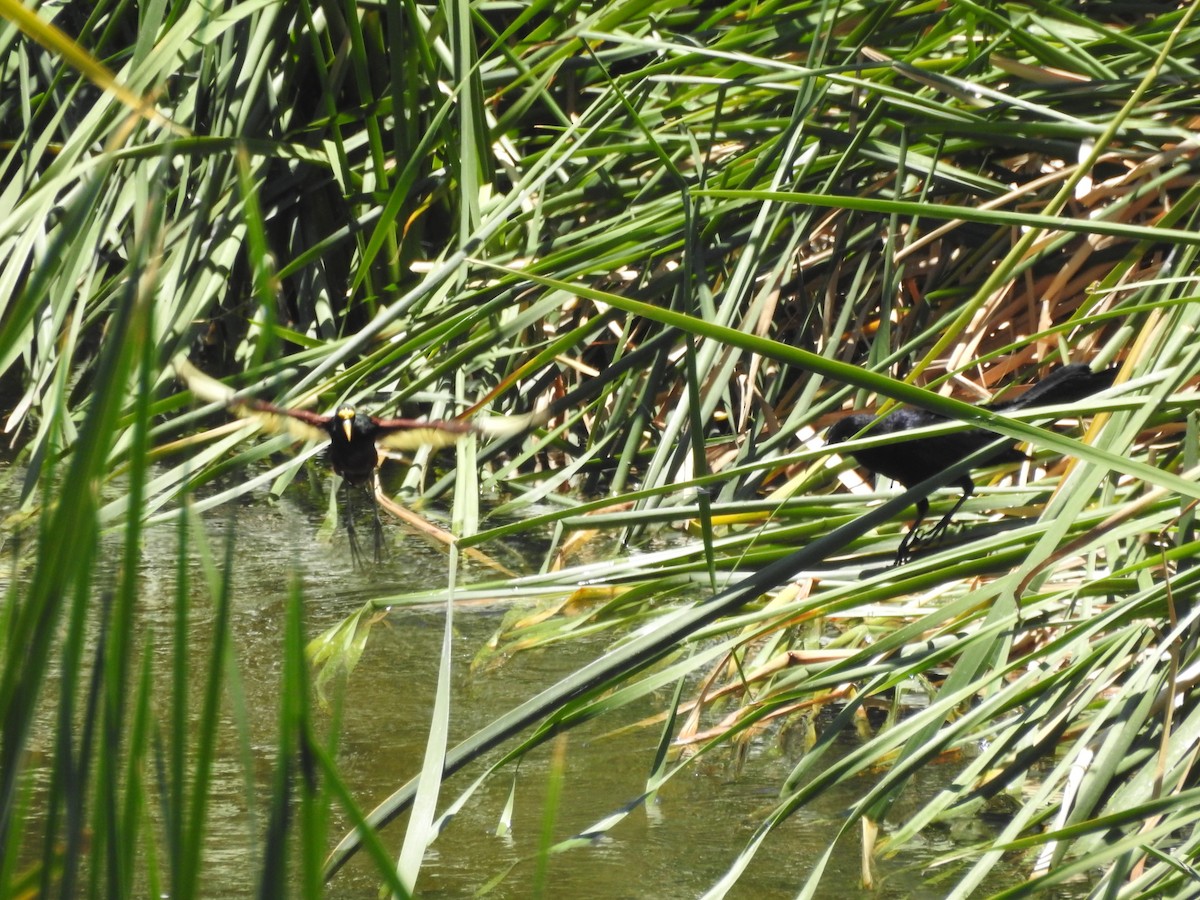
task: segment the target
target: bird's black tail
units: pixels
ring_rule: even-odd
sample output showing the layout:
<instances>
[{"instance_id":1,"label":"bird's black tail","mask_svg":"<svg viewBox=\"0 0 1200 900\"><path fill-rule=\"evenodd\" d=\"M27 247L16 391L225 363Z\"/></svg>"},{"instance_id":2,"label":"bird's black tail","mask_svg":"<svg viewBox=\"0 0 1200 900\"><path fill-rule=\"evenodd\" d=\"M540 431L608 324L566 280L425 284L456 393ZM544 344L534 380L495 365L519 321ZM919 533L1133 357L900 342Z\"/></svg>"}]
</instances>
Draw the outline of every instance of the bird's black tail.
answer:
<instances>
[{"instance_id":1,"label":"bird's black tail","mask_svg":"<svg viewBox=\"0 0 1200 900\"><path fill-rule=\"evenodd\" d=\"M1093 372L1087 364L1073 363L1056 369L1021 395L1011 400L989 405L988 409L995 411L1011 411L1034 407L1069 403L1086 397L1103 390L1112 385L1118 370L1116 366L1099 372Z\"/></svg>"}]
</instances>

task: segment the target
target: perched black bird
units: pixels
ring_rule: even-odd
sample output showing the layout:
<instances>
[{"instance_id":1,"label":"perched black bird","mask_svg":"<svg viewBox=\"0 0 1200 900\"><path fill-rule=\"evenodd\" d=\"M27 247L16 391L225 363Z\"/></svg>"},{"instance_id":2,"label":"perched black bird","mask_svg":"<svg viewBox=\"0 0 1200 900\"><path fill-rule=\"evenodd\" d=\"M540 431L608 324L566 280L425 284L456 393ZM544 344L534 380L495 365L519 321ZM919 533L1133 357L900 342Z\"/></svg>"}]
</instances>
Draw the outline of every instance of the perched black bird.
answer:
<instances>
[{"instance_id":1,"label":"perched black bird","mask_svg":"<svg viewBox=\"0 0 1200 900\"><path fill-rule=\"evenodd\" d=\"M999 436L984 429L975 428L950 434L901 440L882 446L852 451L856 462L874 474L881 474L910 488L995 442ZM1069 403L1110 387L1116 374L1116 368L1094 373L1085 363L1061 366L1018 397L981 407L996 412L1014 411L1034 407ZM839 443L864 432L863 436L879 436L953 421L944 416L924 410L902 406L879 419L868 413L854 413L836 422L828 431L827 444ZM896 559L897 565L909 559L914 543L931 544L944 534L954 515L974 491L974 482L967 473L951 482L962 490L962 495L948 513L927 534L919 535L918 528L928 513L928 498L922 497L916 502L917 518L901 542ZM1016 442L1009 442L999 446L980 466L1024 461L1028 458L1016 449Z\"/></svg>"},{"instance_id":2,"label":"perched black bird","mask_svg":"<svg viewBox=\"0 0 1200 900\"><path fill-rule=\"evenodd\" d=\"M412 450L423 446L440 447L452 444L462 435L471 433L500 438L513 436L543 420L537 415L475 419L425 420L373 417L349 405L341 405L333 415L322 415L308 410L279 407L264 401L240 397L229 387L199 371L185 359L178 359L173 363L177 373L195 395L205 401L223 403L236 415L257 421L268 431L289 434L296 439L310 441L329 440L328 455L332 469L345 481L346 525L352 557L356 566L362 566L362 556L357 540L352 503L352 487L364 486L371 499L374 519L374 557L376 562L382 561L384 541L376 493L375 474L381 462L381 450Z\"/></svg>"}]
</instances>

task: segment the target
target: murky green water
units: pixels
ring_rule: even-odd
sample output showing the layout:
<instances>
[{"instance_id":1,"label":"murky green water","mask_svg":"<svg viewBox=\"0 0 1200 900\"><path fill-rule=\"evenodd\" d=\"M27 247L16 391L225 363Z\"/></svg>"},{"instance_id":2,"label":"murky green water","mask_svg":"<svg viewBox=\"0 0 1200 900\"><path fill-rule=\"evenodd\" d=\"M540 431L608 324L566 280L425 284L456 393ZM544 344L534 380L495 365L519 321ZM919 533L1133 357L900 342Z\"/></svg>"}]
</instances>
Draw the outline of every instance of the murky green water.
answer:
<instances>
[{"instance_id":1,"label":"murky green water","mask_svg":"<svg viewBox=\"0 0 1200 900\"><path fill-rule=\"evenodd\" d=\"M308 633L312 637L359 609L368 598L445 585L446 553L391 526L388 533L397 543L387 563L364 572L349 570L342 534L327 543L316 539L321 513L304 493L272 503L260 498L206 516L206 528L216 549L231 526L236 536L233 629L238 676L244 694L252 763L248 786L240 740L232 724L223 734L206 856L205 896L252 896L260 862L246 851L260 846L265 822L250 811L265 809L273 775L282 636L289 585L297 578L303 587ZM590 899L698 896L721 877L765 816L797 757L768 737L755 744L735 776L730 756L712 756L668 784L648 807L637 809L603 839L551 858L548 896ZM366 652L344 687L338 765L362 808L371 809L418 772L424 750L443 633L442 607L393 609L374 627ZM546 745L484 786L430 848L418 887L420 897L467 897L516 864L489 897L530 897L552 749ZM554 839L563 840L612 814L643 792L659 734L655 726L612 733L663 710L670 697L663 695L611 720L595 720L565 737L566 776ZM472 674L469 663L509 609L498 605L462 607L455 612L452 745L606 650L607 641L591 639L519 655L503 666ZM729 897L793 898L843 822L846 808L870 786L862 783L800 811L773 834ZM955 847L947 832L916 841L899 859L880 861L881 888L869 894L858 889L860 847L856 831L845 840L824 879L818 896L941 897L945 891L930 882L924 864ZM165 525L147 533L142 624L152 630L168 678L176 533ZM329 896L374 899L379 888L371 866L360 856L334 878ZM927 770L903 802L919 803L955 775L956 766ZM207 664L210 615L203 605L195 610L193 672ZM441 809L480 773L478 765L451 779L443 788ZM385 844L398 855L406 819L402 817L384 831ZM500 837L496 830L515 784L512 832ZM321 730L329 728L330 712L318 711ZM346 822L339 817L332 839L342 836Z\"/></svg>"}]
</instances>

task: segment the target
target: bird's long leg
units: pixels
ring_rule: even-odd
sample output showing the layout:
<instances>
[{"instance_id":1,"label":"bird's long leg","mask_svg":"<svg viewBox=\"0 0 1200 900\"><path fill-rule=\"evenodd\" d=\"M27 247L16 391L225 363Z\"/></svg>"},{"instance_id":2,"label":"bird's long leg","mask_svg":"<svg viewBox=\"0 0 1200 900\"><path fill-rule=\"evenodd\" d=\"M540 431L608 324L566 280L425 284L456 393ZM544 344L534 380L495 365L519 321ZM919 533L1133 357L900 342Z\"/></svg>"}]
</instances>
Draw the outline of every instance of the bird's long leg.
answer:
<instances>
[{"instance_id":1,"label":"bird's long leg","mask_svg":"<svg viewBox=\"0 0 1200 900\"><path fill-rule=\"evenodd\" d=\"M929 508L928 498L921 498L916 503L917 517L899 545L893 566L899 566L911 558L911 550L914 543L922 541L918 530L922 521L926 518Z\"/></svg>"},{"instance_id":2,"label":"bird's long leg","mask_svg":"<svg viewBox=\"0 0 1200 900\"><path fill-rule=\"evenodd\" d=\"M374 544L374 554L375 564L383 563L385 545L384 534L380 514L378 496L381 489L377 472L372 475L368 483L368 491L371 497L373 516Z\"/></svg>"},{"instance_id":3,"label":"bird's long leg","mask_svg":"<svg viewBox=\"0 0 1200 900\"><path fill-rule=\"evenodd\" d=\"M964 491L958 500L933 528L919 538L920 544L924 546L933 545L943 538L954 516L969 498L973 494L974 484L970 476L966 476L954 483Z\"/></svg>"},{"instance_id":4,"label":"bird's long leg","mask_svg":"<svg viewBox=\"0 0 1200 900\"><path fill-rule=\"evenodd\" d=\"M354 517L352 497L353 493L353 487L347 479L343 478L342 482L345 501L344 505L345 523L353 567L361 569L366 567L357 539Z\"/></svg>"}]
</instances>

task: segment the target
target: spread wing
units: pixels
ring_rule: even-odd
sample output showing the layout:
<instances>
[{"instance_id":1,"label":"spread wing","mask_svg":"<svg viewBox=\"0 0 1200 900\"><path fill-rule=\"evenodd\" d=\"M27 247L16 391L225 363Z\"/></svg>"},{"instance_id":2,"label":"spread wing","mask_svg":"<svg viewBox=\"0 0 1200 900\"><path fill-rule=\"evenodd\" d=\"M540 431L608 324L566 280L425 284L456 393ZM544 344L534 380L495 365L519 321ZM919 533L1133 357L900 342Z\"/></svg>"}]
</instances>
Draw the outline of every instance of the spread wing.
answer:
<instances>
[{"instance_id":1,"label":"spread wing","mask_svg":"<svg viewBox=\"0 0 1200 900\"><path fill-rule=\"evenodd\" d=\"M329 440L329 435L324 427L329 418L306 410L281 408L260 400L248 400L236 400L228 405L230 411L242 417L258 421L265 431L278 434L287 434L297 440L310 441Z\"/></svg>"},{"instance_id":2,"label":"spread wing","mask_svg":"<svg viewBox=\"0 0 1200 900\"><path fill-rule=\"evenodd\" d=\"M231 388L201 371L191 364L185 356L179 355L172 360L172 366L178 378L185 383L196 398L207 403L220 403L228 405L236 396L236 392Z\"/></svg>"},{"instance_id":3,"label":"spread wing","mask_svg":"<svg viewBox=\"0 0 1200 900\"><path fill-rule=\"evenodd\" d=\"M172 361L176 373L197 398L205 402L221 403L236 415L257 421L268 432L290 435L297 440L316 441L329 439L326 429L330 418L307 410L279 407L264 401L239 397L233 389L200 371L182 355ZM398 418L392 419L372 419L375 428L374 439L378 447L394 450L412 450L424 446L440 447L452 444L461 435L471 433L498 439L514 436L546 422L548 417L544 411L520 416L494 416L480 419L424 420Z\"/></svg>"},{"instance_id":4,"label":"spread wing","mask_svg":"<svg viewBox=\"0 0 1200 900\"><path fill-rule=\"evenodd\" d=\"M400 419L373 419L376 428L375 442L378 447L402 451L413 450L424 446L441 447L453 444L459 436L476 431L472 423L465 420L419 420L398 418Z\"/></svg>"},{"instance_id":5,"label":"spread wing","mask_svg":"<svg viewBox=\"0 0 1200 900\"><path fill-rule=\"evenodd\" d=\"M373 419L376 429L375 439L378 447L394 450L411 450L423 446L440 447L450 445L462 434L478 434L482 436L498 439L514 436L545 422L547 417L543 412L518 416L495 416L479 419L425 420L403 419Z\"/></svg>"},{"instance_id":6,"label":"spread wing","mask_svg":"<svg viewBox=\"0 0 1200 900\"><path fill-rule=\"evenodd\" d=\"M207 403L221 403L237 416L258 421L265 431L281 434L288 434L298 440L310 440L317 441L327 439L328 435L323 428L327 418L306 410L284 409L259 400L239 398L237 392L228 386L197 369L186 357L180 356L173 360L172 365L177 375L197 398Z\"/></svg>"},{"instance_id":7,"label":"spread wing","mask_svg":"<svg viewBox=\"0 0 1200 900\"><path fill-rule=\"evenodd\" d=\"M549 416L546 411L539 411L523 415L495 416L471 420L471 424L475 432L484 436L496 439L503 439L517 435L536 427L543 425L548 421Z\"/></svg>"}]
</instances>

